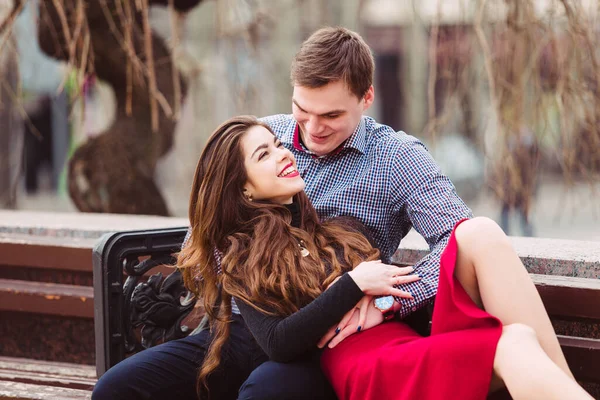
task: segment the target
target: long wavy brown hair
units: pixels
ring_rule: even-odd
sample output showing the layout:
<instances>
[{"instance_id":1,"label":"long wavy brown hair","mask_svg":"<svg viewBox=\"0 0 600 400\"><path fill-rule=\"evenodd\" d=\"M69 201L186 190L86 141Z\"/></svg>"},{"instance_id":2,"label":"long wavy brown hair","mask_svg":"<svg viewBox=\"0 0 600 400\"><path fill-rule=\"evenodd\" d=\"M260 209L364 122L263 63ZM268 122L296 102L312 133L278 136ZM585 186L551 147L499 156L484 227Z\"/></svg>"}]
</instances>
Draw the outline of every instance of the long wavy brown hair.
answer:
<instances>
[{"instance_id":1,"label":"long wavy brown hair","mask_svg":"<svg viewBox=\"0 0 600 400\"><path fill-rule=\"evenodd\" d=\"M208 391L207 378L219 366L221 350L229 335L232 296L265 313L284 316L292 314L321 294L338 277L363 261L378 259L379 253L356 228L343 219L335 219L322 223L303 190L292 198L299 205L300 227L291 226L292 214L285 206L265 201L251 201L244 196L243 189L247 179L241 141L247 131L254 126L262 126L272 132L268 126L251 116L241 116L230 119L217 128L208 141L197 165L190 199L189 216L191 227L191 237L178 256L178 267L182 270L186 286L202 301L210 321L213 338L198 375L198 393ZM303 258L299 243L309 251L309 255Z\"/></svg>"}]
</instances>

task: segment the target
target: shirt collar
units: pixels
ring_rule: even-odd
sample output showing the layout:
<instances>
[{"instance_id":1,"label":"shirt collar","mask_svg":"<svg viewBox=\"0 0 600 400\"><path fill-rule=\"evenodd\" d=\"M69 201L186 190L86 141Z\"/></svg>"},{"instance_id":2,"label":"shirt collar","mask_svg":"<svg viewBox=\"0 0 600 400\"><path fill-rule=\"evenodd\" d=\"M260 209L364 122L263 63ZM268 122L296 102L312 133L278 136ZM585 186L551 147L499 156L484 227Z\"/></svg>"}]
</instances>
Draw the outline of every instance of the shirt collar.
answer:
<instances>
[{"instance_id":1,"label":"shirt collar","mask_svg":"<svg viewBox=\"0 0 600 400\"><path fill-rule=\"evenodd\" d=\"M280 140L285 144L293 146L296 134L298 124L297 123L291 114L287 116L289 119L285 129L283 129L280 136Z\"/></svg>"},{"instance_id":2,"label":"shirt collar","mask_svg":"<svg viewBox=\"0 0 600 400\"><path fill-rule=\"evenodd\" d=\"M365 119L363 116L352 135L334 151L325 156L334 155L346 148L352 148L364 154L366 147L366 126ZM307 153L314 157L318 157L303 145L300 139L299 126L296 121L290 138L288 134L282 141L289 144L292 144L295 150Z\"/></svg>"},{"instance_id":3,"label":"shirt collar","mask_svg":"<svg viewBox=\"0 0 600 400\"><path fill-rule=\"evenodd\" d=\"M352 135L345 143L343 147L348 148L353 148L364 154L366 149L366 121L364 115L360 121L357 127Z\"/></svg>"}]
</instances>

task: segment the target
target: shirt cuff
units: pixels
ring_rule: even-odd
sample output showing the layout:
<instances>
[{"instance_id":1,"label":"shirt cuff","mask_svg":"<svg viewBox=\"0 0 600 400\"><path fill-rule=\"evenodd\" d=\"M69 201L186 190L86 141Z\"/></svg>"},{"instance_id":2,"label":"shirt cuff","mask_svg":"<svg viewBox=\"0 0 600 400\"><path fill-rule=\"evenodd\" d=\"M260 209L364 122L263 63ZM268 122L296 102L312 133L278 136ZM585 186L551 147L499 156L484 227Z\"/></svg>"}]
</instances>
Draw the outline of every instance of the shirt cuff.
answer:
<instances>
[{"instance_id":1,"label":"shirt cuff","mask_svg":"<svg viewBox=\"0 0 600 400\"><path fill-rule=\"evenodd\" d=\"M402 290L411 293L414 299L408 299L396 297L395 299L402 305L401 309L397 313L401 319L402 319L415 312L421 308L429 304L435 295L435 291L430 295L427 294L431 291L427 289L427 284L421 280L407 284L397 286Z\"/></svg>"}]
</instances>

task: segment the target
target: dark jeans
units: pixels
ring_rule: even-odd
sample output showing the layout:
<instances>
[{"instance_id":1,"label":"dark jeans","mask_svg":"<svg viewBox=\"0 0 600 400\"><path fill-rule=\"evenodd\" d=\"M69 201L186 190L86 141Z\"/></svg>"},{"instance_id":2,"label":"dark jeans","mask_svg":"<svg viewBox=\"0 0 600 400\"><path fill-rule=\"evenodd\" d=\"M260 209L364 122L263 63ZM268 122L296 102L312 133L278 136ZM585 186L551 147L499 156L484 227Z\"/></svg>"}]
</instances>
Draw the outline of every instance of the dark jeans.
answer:
<instances>
[{"instance_id":1,"label":"dark jeans","mask_svg":"<svg viewBox=\"0 0 600 400\"><path fill-rule=\"evenodd\" d=\"M311 357L291 363L278 363L271 361L265 362L252 372L239 391L239 400L337 400L336 396L331 386L324 375L320 367L320 353L314 352Z\"/></svg>"},{"instance_id":2,"label":"dark jeans","mask_svg":"<svg viewBox=\"0 0 600 400\"><path fill-rule=\"evenodd\" d=\"M92 400L183 399L197 399L196 386L198 369L202 363L211 338L209 330L205 330L182 339L172 341L141 351L112 367L97 382L92 395ZM212 399L224 400L237 398L239 388L255 368L268 359L255 341L239 315L234 315L231 325L230 338L223 348L220 368L210 377L208 382Z\"/></svg>"},{"instance_id":3,"label":"dark jeans","mask_svg":"<svg viewBox=\"0 0 600 400\"><path fill-rule=\"evenodd\" d=\"M223 349L220 368L210 376L208 383L212 400L245 399L279 399L283 400L326 399L335 399L332 389L320 369L318 354L304 360L288 364L265 362L268 358L256 342L239 315L234 315L229 339ZM171 341L140 352L124 360L107 371L97 382L92 395L92 400L183 399L197 399L196 390L197 373L210 342L210 334L208 329L187 338Z\"/></svg>"}]
</instances>

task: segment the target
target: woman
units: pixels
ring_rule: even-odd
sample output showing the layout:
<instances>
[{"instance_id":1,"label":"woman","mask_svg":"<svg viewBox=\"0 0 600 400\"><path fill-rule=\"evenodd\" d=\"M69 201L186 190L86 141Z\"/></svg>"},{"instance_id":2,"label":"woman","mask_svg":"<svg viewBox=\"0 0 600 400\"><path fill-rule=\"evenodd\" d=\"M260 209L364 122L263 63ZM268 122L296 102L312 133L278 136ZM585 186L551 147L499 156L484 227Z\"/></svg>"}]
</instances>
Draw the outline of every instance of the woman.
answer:
<instances>
[{"instance_id":1,"label":"woman","mask_svg":"<svg viewBox=\"0 0 600 400\"><path fill-rule=\"evenodd\" d=\"M373 295L391 295L409 300L411 295L393 286L418 279L409 270L377 262L378 251L372 247L356 223L342 219L321 223L303 191L304 182L297 172L292 154L281 145L267 126L252 117L239 117L227 121L214 132L200 158L195 175L190 205L191 239L177 258L187 284L203 301L211 322L213 339L199 374L199 391L205 391L212 372L218 368L230 327L233 298L254 337L270 359L282 362L318 360L317 344L334 326L356 306L365 309ZM573 379L535 288L500 229L484 218L457 224L442 258L440 280L430 337L420 337L404 323L395 321L381 324L384 314L369 312L363 332L325 350L322 359L323 368L340 398L447 399L477 399L504 384L515 399L590 399ZM490 268L496 262L503 262L504 269ZM523 302L515 311L513 296ZM493 263L481 261L491 257Z\"/></svg>"}]
</instances>

